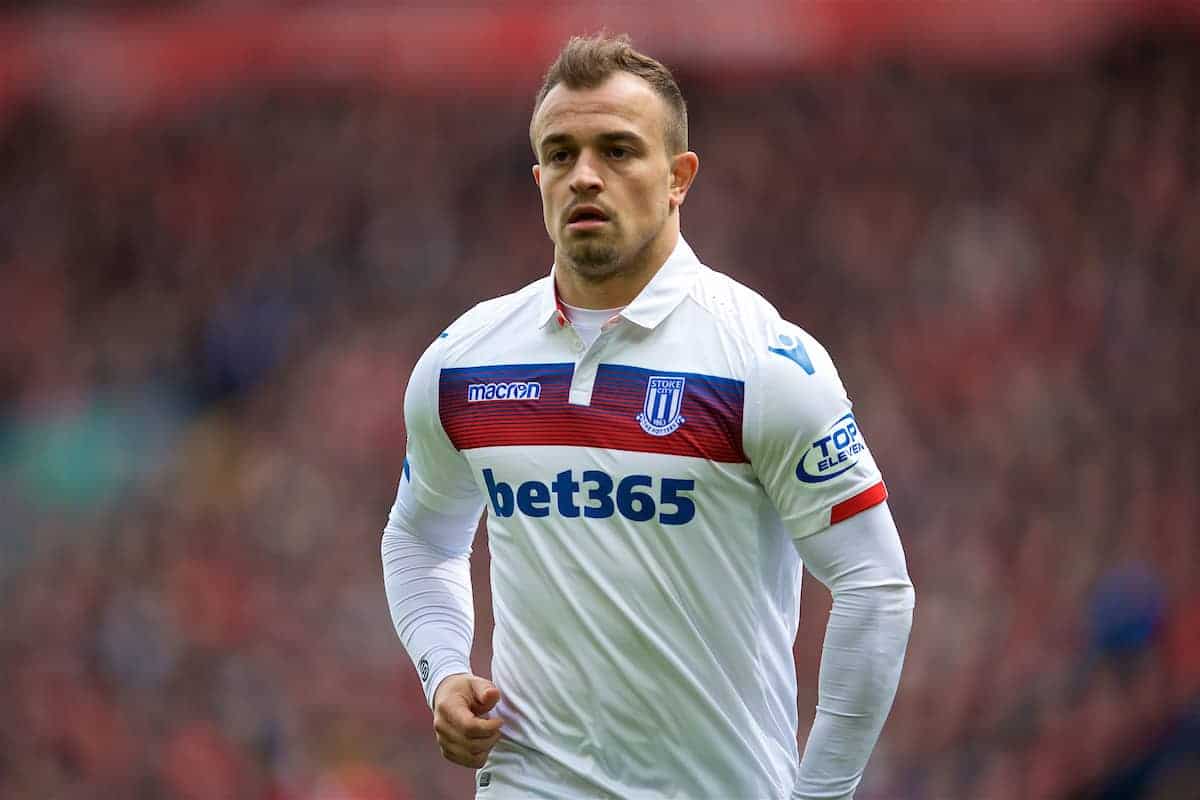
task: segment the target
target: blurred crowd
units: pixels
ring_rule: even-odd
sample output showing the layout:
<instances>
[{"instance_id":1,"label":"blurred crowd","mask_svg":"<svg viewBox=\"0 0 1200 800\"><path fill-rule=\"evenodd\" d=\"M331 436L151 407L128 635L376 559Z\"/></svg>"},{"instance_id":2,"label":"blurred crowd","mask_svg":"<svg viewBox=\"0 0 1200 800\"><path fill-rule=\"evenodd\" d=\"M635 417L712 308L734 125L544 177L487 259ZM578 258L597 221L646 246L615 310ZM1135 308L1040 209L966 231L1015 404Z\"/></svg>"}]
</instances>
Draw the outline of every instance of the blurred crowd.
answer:
<instances>
[{"instance_id":1,"label":"blurred crowd","mask_svg":"<svg viewBox=\"0 0 1200 800\"><path fill-rule=\"evenodd\" d=\"M409 369L446 322L477 302L545 274L552 256L531 174L527 127L534 87L515 87L512 97L412 96L368 85L289 86L276 83L221 92L164 116L135 120L70 117L36 97L0 119L0 352L0 709L0 798L438 800L471 796L471 773L440 760L417 676L389 626L378 542L404 458L402 399ZM683 233L705 262L758 289L832 351L888 484L918 597L908 661L895 707L858 796L862 800L1194 799L1200 782L1200 374L1190 371L1200 335L1200 50L1195 39L1132 39L1093 59L1049 74L965 75L899 61L791 78L678 74L690 103L692 146L702 157L698 182L683 210ZM802 729L811 717L827 593L808 578L797 648ZM487 674L489 614L484 535L476 545L477 669Z\"/></svg>"}]
</instances>

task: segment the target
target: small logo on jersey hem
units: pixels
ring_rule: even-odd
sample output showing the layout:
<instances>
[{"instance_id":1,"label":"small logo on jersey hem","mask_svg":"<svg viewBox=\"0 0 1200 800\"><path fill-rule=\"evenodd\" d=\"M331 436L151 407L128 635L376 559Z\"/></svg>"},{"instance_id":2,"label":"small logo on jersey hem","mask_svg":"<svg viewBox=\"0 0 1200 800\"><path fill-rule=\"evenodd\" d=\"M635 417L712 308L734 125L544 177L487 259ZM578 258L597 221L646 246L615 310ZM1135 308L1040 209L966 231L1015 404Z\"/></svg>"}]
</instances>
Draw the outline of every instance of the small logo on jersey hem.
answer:
<instances>
[{"instance_id":1,"label":"small logo on jersey hem","mask_svg":"<svg viewBox=\"0 0 1200 800\"><path fill-rule=\"evenodd\" d=\"M422 682L427 681L430 673L430 668L428 660L425 658L419 659L418 670Z\"/></svg>"},{"instance_id":2,"label":"small logo on jersey hem","mask_svg":"<svg viewBox=\"0 0 1200 800\"><path fill-rule=\"evenodd\" d=\"M648 380L647 389L642 412L635 417L644 432L656 436L667 436L676 430L687 421L681 414L683 394L686 379L681 377L651 376Z\"/></svg>"},{"instance_id":3,"label":"small logo on jersey hem","mask_svg":"<svg viewBox=\"0 0 1200 800\"><path fill-rule=\"evenodd\" d=\"M478 778L478 784L479 788L486 788L491 785L492 777L491 771L480 771Z\"/></svg>"},{"instance_id":4,"label":"small logo on jersey hem","mask_svg":"<svg viewBox=\"0 0 1200 800\"><path fill-rule=\"evenodd\" d=\"M467 402L479 402L509 400L540 400L541 388L540 382L531 382L518 381L510 382L471 384L467 387Z\"/></svg>"}]
</instances>

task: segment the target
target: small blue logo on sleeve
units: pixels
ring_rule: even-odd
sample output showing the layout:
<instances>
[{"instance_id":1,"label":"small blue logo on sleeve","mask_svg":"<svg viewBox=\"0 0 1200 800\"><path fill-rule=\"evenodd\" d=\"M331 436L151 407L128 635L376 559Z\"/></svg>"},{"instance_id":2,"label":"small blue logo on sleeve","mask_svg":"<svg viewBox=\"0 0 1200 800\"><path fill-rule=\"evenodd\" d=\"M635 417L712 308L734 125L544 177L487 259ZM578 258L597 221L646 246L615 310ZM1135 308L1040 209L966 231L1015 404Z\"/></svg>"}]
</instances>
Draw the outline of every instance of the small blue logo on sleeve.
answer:
<instances>
[{"instance_id":1,"label":"small blue logo on sleeve","mask_svg":"<svg viewBox=\"0 0 1200 800\"><path fill-rule=\"evenodd\" d=\"M809 375L814 374L815 370L810 357L799 337L786 334L778 334L776 338L777 346L768 347L769 352L785 357L797 364Z\"/></svg>"},{"instance_id":2,"label":"small blue logo on sleeve","mask_svg":"<svg viewBox=\"0 0 1200 800\"><path fill-rule=\"evenodd\" d=\"M867 450L866 444L858 430L852 413L848 413L832 425L827 434L811 443L802 455L796 468L796 475L799 480L806 483L821 483L837 477L852 469Z\"/></svg>"}]
</instances>

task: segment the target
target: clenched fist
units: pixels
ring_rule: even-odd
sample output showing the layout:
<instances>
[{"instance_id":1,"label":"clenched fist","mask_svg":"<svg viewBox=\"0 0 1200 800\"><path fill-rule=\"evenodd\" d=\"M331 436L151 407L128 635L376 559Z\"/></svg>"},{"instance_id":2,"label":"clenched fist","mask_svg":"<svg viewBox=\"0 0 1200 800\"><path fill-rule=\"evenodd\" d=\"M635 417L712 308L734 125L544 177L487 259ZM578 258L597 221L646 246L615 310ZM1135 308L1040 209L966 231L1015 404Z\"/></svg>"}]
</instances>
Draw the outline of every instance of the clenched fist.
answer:
<instances>
[{"instance_id":1,"label":"clenched fist","mask_svg":"<svg viewBox=\"0 0 1200 800\"><path fill-rule=\"evenodd\" d=\"M443 756L450 762L477 769L483 766L491 749L500 738L503 720L485 716L499 702L501 695L496 686L486 679L465 673L450 676L441 681L434 695L434 727Z\"/></svg>"}]
</instances>

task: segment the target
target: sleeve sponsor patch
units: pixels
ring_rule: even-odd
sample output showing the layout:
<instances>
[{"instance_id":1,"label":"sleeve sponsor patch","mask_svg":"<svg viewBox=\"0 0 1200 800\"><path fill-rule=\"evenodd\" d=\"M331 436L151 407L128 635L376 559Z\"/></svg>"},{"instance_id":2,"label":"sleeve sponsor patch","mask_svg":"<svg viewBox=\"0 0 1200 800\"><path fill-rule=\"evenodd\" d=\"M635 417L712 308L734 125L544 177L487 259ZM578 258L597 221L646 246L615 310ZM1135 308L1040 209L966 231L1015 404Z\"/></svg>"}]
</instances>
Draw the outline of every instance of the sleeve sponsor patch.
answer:
<instances>
[{"instance_id":1,"label":"sleeve sponsor patch","mask_svg":"<svg viewBox=\"0 0 1200 800\"><path fill-rule=\"evenodd\" d=\"M811 484L829 481L853 469L868 451L864 440L858 429L852 413L848 413L839 419L820 437L811 443L801 456L796 468L796 476L800 481Z\"/></svg>"}]
</instances>

